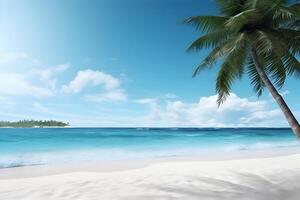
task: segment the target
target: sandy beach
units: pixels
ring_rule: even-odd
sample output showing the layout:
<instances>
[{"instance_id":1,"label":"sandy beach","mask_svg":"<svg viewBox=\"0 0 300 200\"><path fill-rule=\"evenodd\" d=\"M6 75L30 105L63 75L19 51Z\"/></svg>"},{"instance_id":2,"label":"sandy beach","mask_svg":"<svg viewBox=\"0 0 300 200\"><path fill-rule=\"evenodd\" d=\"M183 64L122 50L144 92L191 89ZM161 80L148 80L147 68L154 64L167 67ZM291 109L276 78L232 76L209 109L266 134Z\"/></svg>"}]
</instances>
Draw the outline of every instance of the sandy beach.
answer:
<instances>
[{"instance_id":1,"label":"sandy beach","mask_svg":"<svg viewBox=\"0 0 300 200\"><path fill-rule=\"evenodd\" d=\"M108 200L120 199L129 200L164 199L199 199L210 200L215 199L230 200L234 199L245 200L264 200L268 199L277 200L298 200L300 196L300 154L277 157L261 158L253 158L233 160L211 161L195 161L181 160L149 162L145 163L138 162L132 163L127 163L118 168L118 163L113 164L110 169L101 167L97 171L97 166L87 165L84 167L77 167L67 166L70 172L58 170L55 166L36 166L5 169L0 169L0 195L3 200L72 200L76 199L85 200L95 199Z\"/></svg>"},{"instance_id":2,"label":"sandy beach","mask_svg":"<svg viewBox=\"0 0 300 200\"><path fill-rule=\"evenodd\" d=\"M126 0L75 0L0 0L0 200L300 200L300 95L299 90L300 68L300 0Z\"/></svg>"}]
</instances>

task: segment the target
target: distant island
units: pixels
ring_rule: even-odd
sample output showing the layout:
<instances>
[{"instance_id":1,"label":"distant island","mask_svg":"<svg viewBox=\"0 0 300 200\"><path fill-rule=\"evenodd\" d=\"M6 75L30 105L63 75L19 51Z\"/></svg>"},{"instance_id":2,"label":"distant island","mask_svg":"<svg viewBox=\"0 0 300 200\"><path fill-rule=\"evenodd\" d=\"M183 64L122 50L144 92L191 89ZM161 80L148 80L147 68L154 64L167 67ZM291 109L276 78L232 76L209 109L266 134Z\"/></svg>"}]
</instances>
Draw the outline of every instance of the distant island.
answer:
<instances>
[{"instance_id":1,"label":"distant island","mask_svg":"<svg viewBox=\"0 0 300 200\"><path fill-rule=\"evenodd\" d=\"M61 121L49 120L43 120L45 121L39 120L22 120L14 122L6 121L0 121L0 128L8 127L9 128L31 128L40 127L38 128L47 127L64 127L69 126L69 123L59 122Z\"/></svg>"}]
</instances>

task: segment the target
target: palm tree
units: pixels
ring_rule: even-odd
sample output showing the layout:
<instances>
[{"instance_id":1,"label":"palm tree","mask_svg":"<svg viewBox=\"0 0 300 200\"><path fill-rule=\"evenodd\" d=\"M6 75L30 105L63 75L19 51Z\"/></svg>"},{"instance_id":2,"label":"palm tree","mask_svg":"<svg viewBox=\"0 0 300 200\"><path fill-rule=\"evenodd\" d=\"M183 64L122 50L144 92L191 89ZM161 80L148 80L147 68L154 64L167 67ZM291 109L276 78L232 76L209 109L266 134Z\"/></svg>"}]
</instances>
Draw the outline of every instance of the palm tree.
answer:
<instances>
[{"instance_id":1,"label":"palm tree","mask_svg":"<svg viewBox=\"0 0 300 200\"><path fill-rule=\"evenodd\" d=\"M300 78L300 64L298 60L300 53L300 2L289 5L286 0L215 0L221 12L221 16L197 16L186 19L185 23L191 24L204 33L204 34L192 43L187 51L198 51L206 48L210 48L211 52L195 70L194 75L195 76L204 69L210 69L221 58L222 63L219 69L216 81L216 91L218 94L218 105L222 104L230 93L231 86L234 81L241 78L244 73L248 73L255 92L260 96L265 88L267 88L281 109L296 136L300 141L300 127L298 122L282 97L278 91L284 84L287 76L290 75Z\"/></svg>"}]
</instances>

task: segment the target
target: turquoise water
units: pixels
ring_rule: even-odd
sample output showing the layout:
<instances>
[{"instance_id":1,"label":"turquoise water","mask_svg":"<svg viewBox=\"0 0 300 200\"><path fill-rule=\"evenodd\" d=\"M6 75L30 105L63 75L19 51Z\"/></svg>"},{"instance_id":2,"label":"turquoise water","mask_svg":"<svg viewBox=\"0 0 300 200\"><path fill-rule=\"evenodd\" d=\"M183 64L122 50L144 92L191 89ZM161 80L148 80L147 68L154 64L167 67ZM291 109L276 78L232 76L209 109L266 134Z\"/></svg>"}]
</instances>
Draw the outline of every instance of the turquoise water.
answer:
<instances>
[{"instance_id":1,"label":"turquoise water","mask_svg":"<svg viewBox=\"0 0 300 200\"><path fill-rule=\"evenodd\" d=\"M206 155L213 152L223 152L221 153L260 149L274 149L299 146L299 145L290 129L269 129L253 128L249 129L245 128L233 129L203 129L181 128L176 129L144 128L56 128L29 129L0 129L0 168L30 165L66 163L88 161L115 160L159 157L170 156L197 156Z\"/></svg>"}]
</instances>

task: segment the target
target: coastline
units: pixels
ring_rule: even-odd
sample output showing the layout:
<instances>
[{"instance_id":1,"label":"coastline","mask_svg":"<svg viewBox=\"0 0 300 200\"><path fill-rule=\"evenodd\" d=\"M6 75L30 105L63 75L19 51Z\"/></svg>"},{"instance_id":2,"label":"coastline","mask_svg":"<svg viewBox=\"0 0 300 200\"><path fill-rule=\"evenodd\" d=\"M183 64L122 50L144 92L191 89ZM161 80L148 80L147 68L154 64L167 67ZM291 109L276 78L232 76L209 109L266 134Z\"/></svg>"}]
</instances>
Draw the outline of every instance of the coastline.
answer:
<instances>
[{"instance_id":1,"label":"coastline","mask_svg":"<svg viewBox=\"0 0 300 200\"><path fill-rule=\"evenodd\" d=\"M62 128L73 128L69 126L40 126L24 127L13 127L7 126L9 127L0 127L0 129L50 129L55 128L53 129Z\"/></svg>"},{"instance_id":2,"label":"coastline","mask_svg":"<svg viewBox=\"0 0 300 200\"><path fill-rule=\"evenodd\" d=\"M300 187L298 183L300 179L300 147L289 130L221 130L206 130L193 132L189 131L163 130L133 130L104 130L99 129L75 130L27 130L23 129L4 132L2 136L4 142L2 160L3 166L12 168L0 168L0 198L7 200L86 200L97 199L112 200L145 200L192 199L256 200L276 199L281 200L298 200L300 195ZM22 150L16 147L22 143ZM12 154L19 151L21 154ZM14 141L9 143L4 141ZM97 148L100 144L102 148Z\"/></svg>"},{"instance_id":3,"label":"coastline","mask_svg":"<svg viewBox=\"0 0 300 200\"><path fill-rule=\"evenodd\" d=\"M204 127L206 126L200 127L184 127L186 126L180 127L161 127L149 126L151 127L143 126L139 126L135 127L135 126L122 127L118 126L114 127L106 126L100 127L102 126L50 126L38 127L40 126L32 127L13 127L9 126L7 127L0 127L0 129L3 128L10 128L14 129L23 128L50 128L48 129L55 128L64 128L83 129L88 129L92 128L97 129L140 129L144 130L149 129L174 129L172 130L181 129L195 129L199 130L204 129L291 129L290 127L278 126L280 127L273 126L275 127L261 126L256 126L258 127L252 126L247 127L241 126L242 127L236 126L238 127L233 126L215 127Z\"/></svg>"},{"instance_id":4,"label":"coastline","mask_svg":"<svg viewBox=\"0 0 300 200\"><path fill-rule=\"evenodd\" d=\"M300 179L300 153L292 155L285 155L277 157L251 158L228 160L193 160L190 158L180 159L176 158L172 159L151 161L145 162L123 162L121 168L119 163L107 165L106 170L92 163L77 168L73 165L65 166L66 171L58 173L51 172L56 166L44 166L44 171L49 173L41 176L13 177L8 179L0 178L0 196L4 199L8 200L33 199L65 199L142 199L200 199L243 199L254 199L258 200L269 199L284 199L295 200L299 198L300 192L300 187L297 183ZM1 169L0 174L10 171L16 175L26 168L30 171L35 171L42 166L25 167L6 169Z\"/></svg>"},{"instance_id":5,"label":"coastline","mask_svg":"<svg viewBox=\"0 0 300 200\"><path fill-rule=\"evenodd\" d=\"M296 147L287 147L289 148L274 149L250 150L227 152L223 152L224 154L220 154L219 152L211 153L207 155L203 156L168 156L164 157L142 158L134 159L112 160L95 161L79 162L60 164L29 165L25 166L12 167L6 168L0 168L0 179L10 179L29 178L69 173L80 172L112 172L125 171L134 169L145 168L152 165L168 163L181 162L224 162L237 161L259 159L267 159L284 157L298 155L300 156L300 148Z\"/></svg>"}]
</instances>

